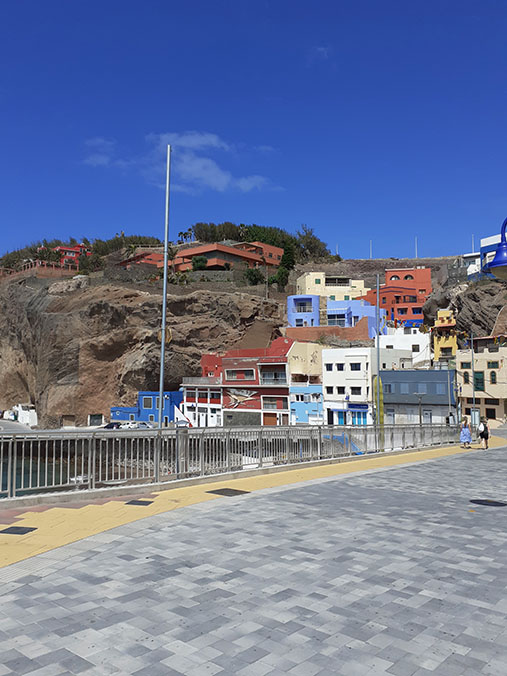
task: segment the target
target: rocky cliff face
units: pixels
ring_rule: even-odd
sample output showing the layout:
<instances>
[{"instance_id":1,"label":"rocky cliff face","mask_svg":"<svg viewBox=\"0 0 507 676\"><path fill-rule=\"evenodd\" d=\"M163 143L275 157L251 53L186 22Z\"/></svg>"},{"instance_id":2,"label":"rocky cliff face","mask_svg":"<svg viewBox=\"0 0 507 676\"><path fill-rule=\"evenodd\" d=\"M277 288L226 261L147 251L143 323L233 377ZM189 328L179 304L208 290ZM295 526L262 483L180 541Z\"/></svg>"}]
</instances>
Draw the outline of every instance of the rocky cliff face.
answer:
<instances>
[{"instance_id":1,"label":"rocky cliff face","mask_svg":"<svg viewBox=\"0 0 507 676\"><path fill-rule=\"evenodd\" d=\"M156 291L142 291L111 283L90 286L87 279L77 278L52 284L31 278L18 283L5 283L0 286L0 410L23 401L36 402L41 426L58 425L62 415L74 415L78 424L86 424L88 413L102 413L108 417L111 405L133 405L138 390L158 390L159 376L161 297ZM221 293L200 290L168 298L168 329L172 339L167 348L165 370L165 389L176 389L184 376L200 375L199 360L204 352L222 352L243 341L255 343L257 334L262 343L276 335L281 324L282 310L278 303L239 293Z\"/></svg>"},{"instance_id":2,"label":"rocky cliff face","mask_svg":"<svg viewBox=\"0 0 507 676\"><path fill-rule=\"evenodd\" d=\"M493 280L470 284L464 284L445 289L439 289L432 294L423 308L426 324L432 325L438 310L447 308L453 309L457 318L457 329L466 333L481 336L491 335L500 311L507 303L507 287L502 282Z\"/></svg>"}]
</instances>

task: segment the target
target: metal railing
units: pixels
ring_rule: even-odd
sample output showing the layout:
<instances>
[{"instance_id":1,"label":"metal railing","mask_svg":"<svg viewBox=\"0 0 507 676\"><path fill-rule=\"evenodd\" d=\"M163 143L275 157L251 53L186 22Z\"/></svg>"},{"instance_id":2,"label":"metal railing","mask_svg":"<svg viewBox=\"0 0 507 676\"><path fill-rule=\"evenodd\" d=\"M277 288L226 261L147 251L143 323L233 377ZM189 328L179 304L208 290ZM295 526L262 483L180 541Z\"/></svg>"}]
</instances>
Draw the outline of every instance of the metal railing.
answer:
<instances>
[{"instance_id":1,"label":"metal railing","mask_svg":"<svg viewBox=\"0 0 507 676\"><path fill-rule=\"evenodd\" d=\"M312 426L229 428L185 428L154 430L129 430L53 432L29 432L21 434L0 434L0 498L5 498L53 491L151 483L155 481L168 482L176 479L215 475L225 472L330 459L346 456L423 447L457 442L459 430L454 426L385 425L378 429L374 427Z\"/></svg>"}]
</instances>

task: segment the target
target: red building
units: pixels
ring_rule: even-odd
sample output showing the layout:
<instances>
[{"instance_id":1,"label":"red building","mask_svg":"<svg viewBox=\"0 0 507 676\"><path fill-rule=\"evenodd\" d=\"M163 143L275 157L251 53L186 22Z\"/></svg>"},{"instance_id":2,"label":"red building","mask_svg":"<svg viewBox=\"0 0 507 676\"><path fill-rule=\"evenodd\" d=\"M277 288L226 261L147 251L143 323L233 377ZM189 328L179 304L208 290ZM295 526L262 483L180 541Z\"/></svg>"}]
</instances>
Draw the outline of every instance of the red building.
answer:
<instances>
[{"instance_id":1,"label":"red building","mask_svg":"<svg viewBox=\"0 0 507 676\"><path fill-rule=\"evenodd\" d=\"M421 325L423 321L423 314L422 307L432 291L431 274L431 269L423 267L392 269L386 270L385 277L385 284L380 286L380 308L386 310L388 319L398 324L402 324L408 327ZM376 289L372 289L360 299L367 301L373 305L377 303Z\"/></svg>"},{"instance_id":2,"label":"red building","mask_svg":"<svg viewBox=\"0 0 507 676\"><path fill-rule=\"evenodd\" d=\"M279 267L284 251L283 249L258 242L251 243L239 243L231 246L218 243L213 243L180 249L170 263L173 270L177 272L192 270L192 259L197 256L207 258L206 268L213 270L233 269L238 267L259 268L267 267L270 272ZM163 268L164 254L157 252L141 252L119 263L123 267L128 269L132 264L144 264L153 265L159 268Z\"/></svg>"},{"instance_id":3,"label":"red building","mask_svg":"<svg viewBox=\"0 0 507 676\"><path fill-rule=\"evenodd\" d=\"M279 336L268 348L232 350L222 356L210 354L201 357L202 378L185 378L182 384L184 395L182 411L189 422L194 426L213 426L288 425L290 408L289 399L288 354L295 341Z\"/></svg>"}]
</instances>

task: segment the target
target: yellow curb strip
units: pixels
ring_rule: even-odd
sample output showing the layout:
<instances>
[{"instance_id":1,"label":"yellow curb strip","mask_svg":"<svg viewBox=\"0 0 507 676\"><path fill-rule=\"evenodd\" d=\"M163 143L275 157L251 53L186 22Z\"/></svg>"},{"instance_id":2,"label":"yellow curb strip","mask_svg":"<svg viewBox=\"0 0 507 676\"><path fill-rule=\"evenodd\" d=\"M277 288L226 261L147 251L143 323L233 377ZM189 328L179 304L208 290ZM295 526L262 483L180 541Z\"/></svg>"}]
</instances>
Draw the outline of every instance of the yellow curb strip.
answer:
<instances>
[{"instance_id":1,"label":"yellow curb strip","mask_svg":"<svg viewBox=\"0 0 507 676\"><path fill-rule=\"evenodd\" d=\"M215 482L154 492L154 497L138 497L154 502L147 506L128 505L117 500L101 504L91 504L75 509L56 506L42 512L24 512L12 525L38 528L34 532L21 536L0 534L0 568L4 567L31 557L141 519L206 501L222 498L208 492L226 486L250 492L300 483L311 480L356 473L368 470L385 468L466 453L468 449L452 446L397 455L382 454L354 461L336 464L326 464L310 467L300 467L286 471L241 478L219 479ZM494 447L505 445L505 440L491 437L489 446Z\"/></svg>"}]
</instances>

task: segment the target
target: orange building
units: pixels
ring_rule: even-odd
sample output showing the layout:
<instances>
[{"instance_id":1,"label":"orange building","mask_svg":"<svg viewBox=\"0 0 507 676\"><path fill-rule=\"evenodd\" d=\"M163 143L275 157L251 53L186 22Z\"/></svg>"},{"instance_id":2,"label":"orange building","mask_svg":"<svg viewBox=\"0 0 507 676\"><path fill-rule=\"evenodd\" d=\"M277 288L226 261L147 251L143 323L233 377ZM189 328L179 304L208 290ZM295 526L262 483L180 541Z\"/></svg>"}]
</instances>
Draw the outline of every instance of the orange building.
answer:
<instances>
[{"instance_id":1,"label":"orange building","mask_svg":"<svg viewBox=\"0 0 507 676\"><path fill-rule=\"evenodd\" d=\"M207 258L206 268L212 270L231 269L241 267L253 268L257 267L262 268L267 267L269 272L279 267L284 251L283 249L258 242L240 244L231 246L218 243L213 243L201 245L179 250L174 258L170 263L175 272L180 272L192 270L192 259L197 256ZM127 269L133 264L144 264L153 265L159 268L163 268L164 257L162 253L156 252L142 252L120 262L119 265Z\"/></svg>"},{"instance_id":2,"label":"orange building","mask_svg":"<svg viewBox=\"0 0 507 676\"><path fill-rule=\"evenodd\" d=\"M385 284L380 286L380 308L385 309L387 314L387 319L408 327L421 325L423 321L423 305L432 291L431 274L431 269L423 267L388 269L385 274ZM373 305L377 303L376 289L372 289L360 299L367 301Z\"/></svg>"}]
</instances>

